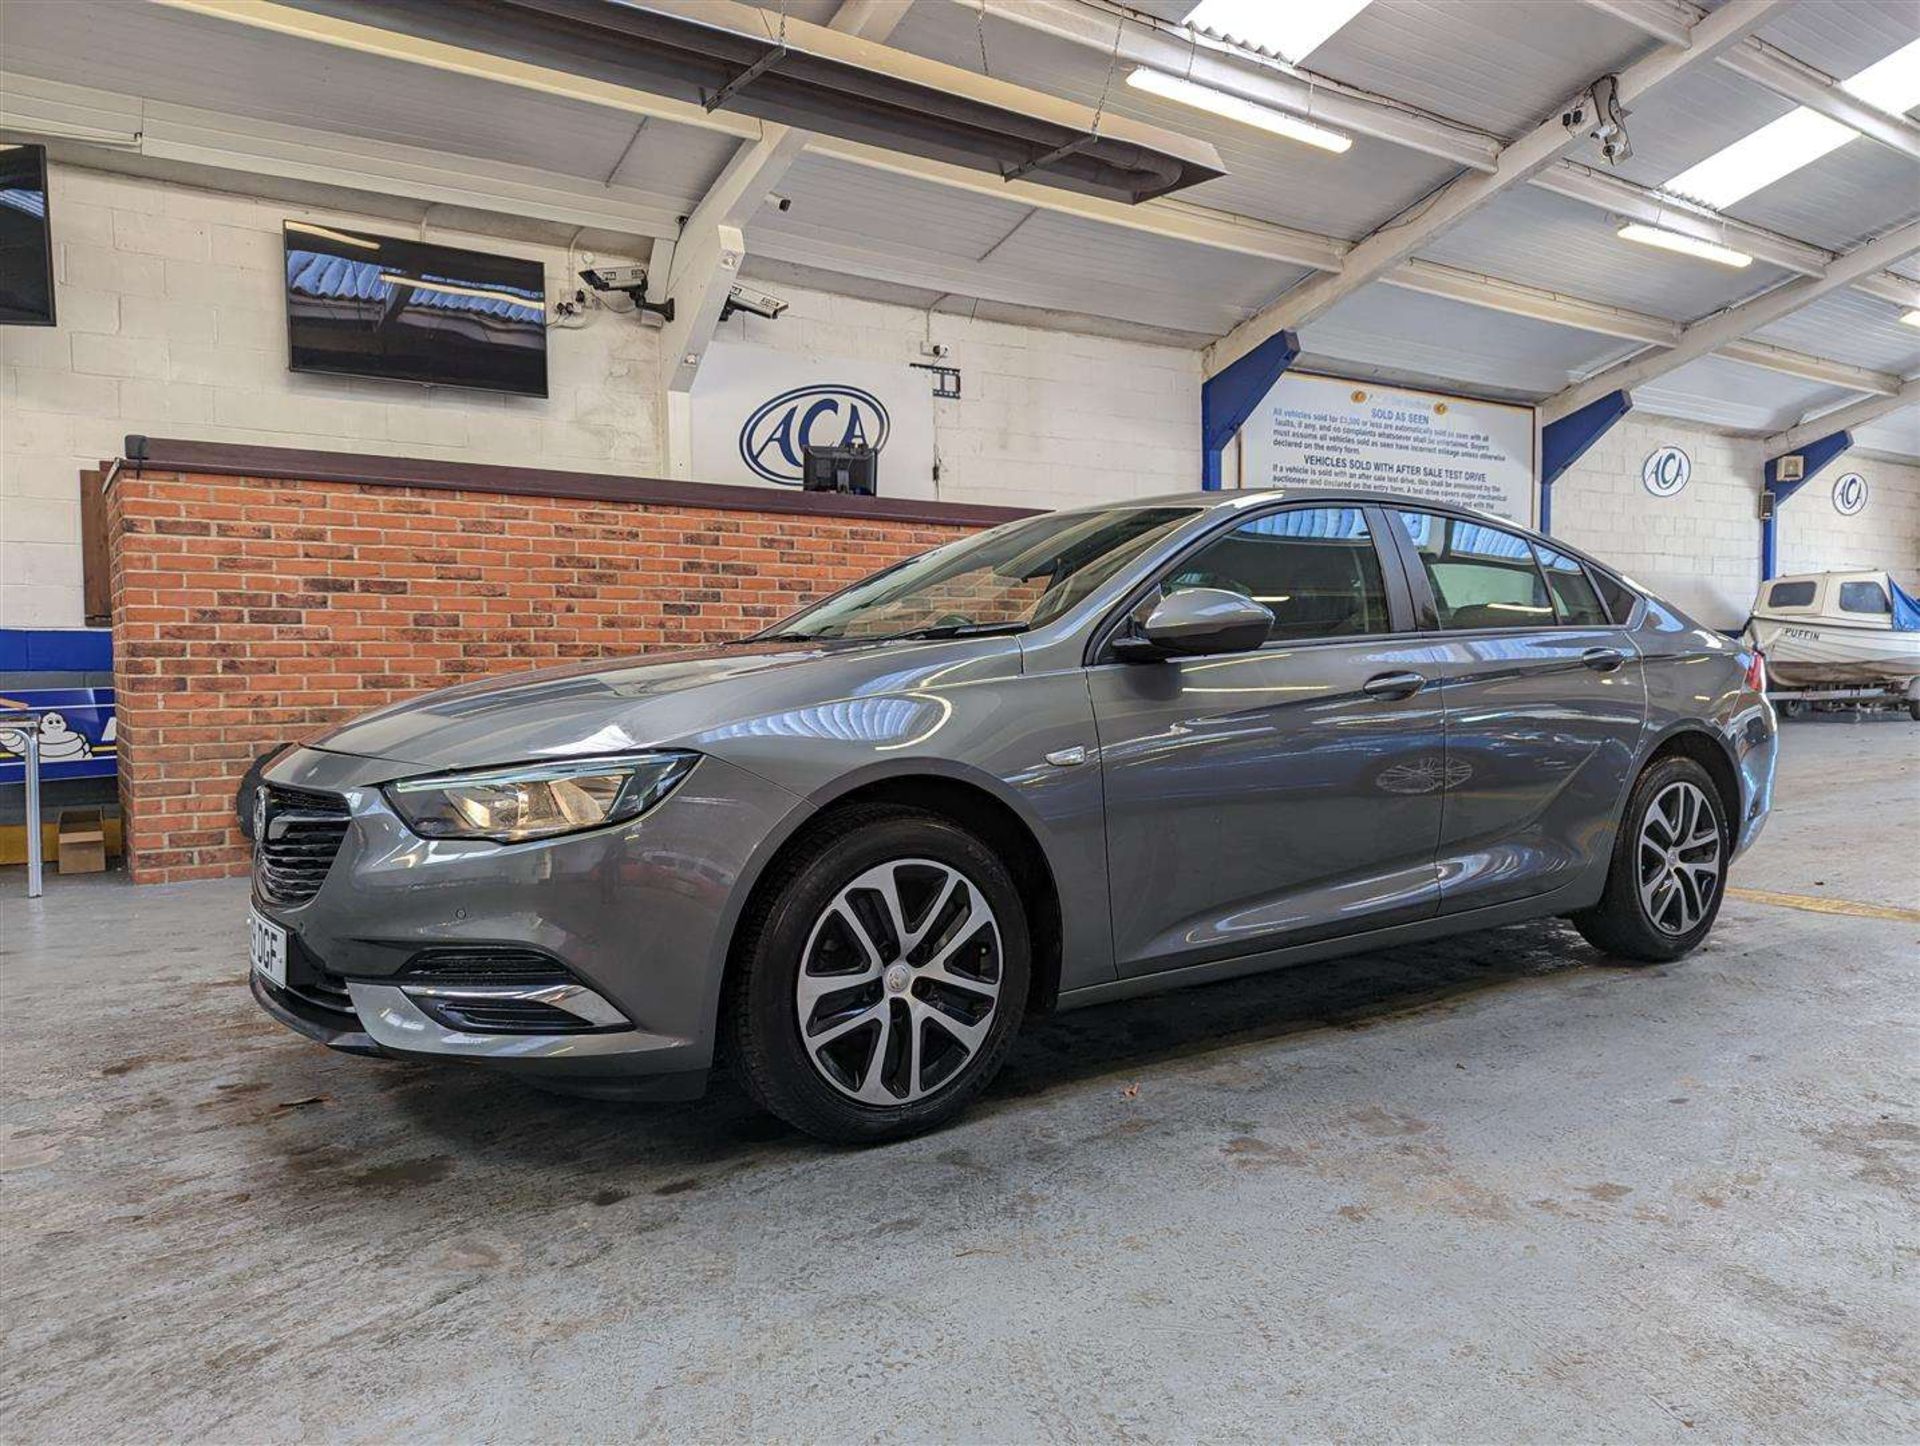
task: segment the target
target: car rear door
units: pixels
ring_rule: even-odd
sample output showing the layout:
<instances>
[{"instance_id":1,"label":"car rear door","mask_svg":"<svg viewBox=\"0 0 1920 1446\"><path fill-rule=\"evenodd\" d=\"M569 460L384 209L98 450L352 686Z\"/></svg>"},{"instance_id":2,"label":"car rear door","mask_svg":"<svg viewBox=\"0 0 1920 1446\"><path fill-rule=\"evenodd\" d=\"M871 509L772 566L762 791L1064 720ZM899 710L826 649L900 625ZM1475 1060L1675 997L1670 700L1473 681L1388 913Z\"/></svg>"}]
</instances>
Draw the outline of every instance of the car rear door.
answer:
<instances>
[{"instance_id":1,"label":"car rear door","mask_svg":"<svg viewBox=\"0 0 1920 1446\"><path fill-rule=\"evenodd\" d=\"M1447 775L1438 852L1442 913L1452 913L1588 887L1607 867L1619 806L1630 781L1647 709L1642 662L1626 628L1611 618L1593 580L1579 560L1475 517L1400 508L1392 512L1415 601L1438 644L1444 683Z\"/></svg>"},{"instance_id":2,"label":"car rear door","mask_svg":"<svg viewBox=\"0 0 1920 1446\"><path fill-rule=\"evenodd\" d=\"M1103 768L1115 957L1120 976L1144 974L1430 917L1439 906L1435 864L1445 760L1434 639L1414 634L1410 594L1391 544L1379 545L1387 520L1375 507L1301 505L1238 518L1173 561L1132 601L1131 614L1181 586L1227 587L1258 599L1276 614L1272 640L1255 652L1131 664L1097 652L1088 671Z\"/></svg>"}]
</instances>

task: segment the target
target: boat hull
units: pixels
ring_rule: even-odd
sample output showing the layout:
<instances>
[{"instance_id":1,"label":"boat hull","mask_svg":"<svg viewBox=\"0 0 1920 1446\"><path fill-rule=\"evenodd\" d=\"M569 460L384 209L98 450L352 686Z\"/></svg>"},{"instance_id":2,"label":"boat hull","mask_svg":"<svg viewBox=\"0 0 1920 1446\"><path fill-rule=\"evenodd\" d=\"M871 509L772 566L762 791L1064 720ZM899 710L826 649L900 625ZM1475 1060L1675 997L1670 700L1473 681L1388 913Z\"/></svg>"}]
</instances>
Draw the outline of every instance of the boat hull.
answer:
<instances>
[{"instance_id":1,"label":"boat hull","mask_svg":"<svg viewBox=\"0 0 1920 1446\"><path fill-rule=\"evenodd\" d=\"M1904 633L1890 629L1835 624L1822 619L1771 619L1757 615L1749 621L1745 639L1764 653L1769 678L1775 685L1791 688L1901 684L1920 679L1920 633Z\"/></svg>"}]
</instances>

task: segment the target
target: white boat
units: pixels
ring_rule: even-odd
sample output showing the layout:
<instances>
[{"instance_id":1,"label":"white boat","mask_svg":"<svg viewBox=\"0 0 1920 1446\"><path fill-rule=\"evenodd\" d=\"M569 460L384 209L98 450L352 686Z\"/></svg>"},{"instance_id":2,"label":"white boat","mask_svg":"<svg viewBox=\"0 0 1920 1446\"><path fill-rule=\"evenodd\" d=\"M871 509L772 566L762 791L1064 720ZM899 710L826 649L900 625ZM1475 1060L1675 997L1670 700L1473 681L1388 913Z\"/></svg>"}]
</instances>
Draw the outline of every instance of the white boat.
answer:
<instances>
[{"instance_id":1,"label":"white boat","mask_svg":"<svg viewBox=\"0 0 1920 1446\"><path fill-rule=\"evenodd\" d=\"M1799 689L1905 685L1909 696L1920 697L1920 605L1883 570L1800 574L1776 578L1763 585L1746 628L1745 639L1763 654L1770 683L1778 687Z\"/></svg>"}]
</instances>

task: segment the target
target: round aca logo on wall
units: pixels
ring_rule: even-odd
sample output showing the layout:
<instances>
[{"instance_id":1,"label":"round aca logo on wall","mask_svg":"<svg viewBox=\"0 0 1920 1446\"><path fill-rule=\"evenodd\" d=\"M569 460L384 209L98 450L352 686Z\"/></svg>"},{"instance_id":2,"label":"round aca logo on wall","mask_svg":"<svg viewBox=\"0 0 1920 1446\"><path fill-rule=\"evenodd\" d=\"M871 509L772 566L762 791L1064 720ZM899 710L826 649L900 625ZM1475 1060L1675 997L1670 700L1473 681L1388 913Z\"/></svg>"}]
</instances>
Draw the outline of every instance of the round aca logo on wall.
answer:
<instances>
[{"instance_id":1,"label":"round aca logo on wall","mask_svg":"<svg viewBox=\"0 0 1920 1446\"><path fill-rule=\"evenodd\" d=\"M850 446L863 443L877 453L883 450L891 425L885 406L872 393L858 388L833 384L818 384L788 390L766 401L750 415L739 433L739 453L746 466L758 476L775 483L797 487L803 480L804 448L808 446Z\"/></svg>"},{"instance_id":2,"label":"round aca logo on wall","mask_svg":"<svg viewBox=\"0 0 1920 1446\"><path fill-rule=\"evenodd\" d=\"M1860 473L1847 473L1837 479L1832 490L1832 499L1835 510L1843 516L1852 516L1861 512L1867 504L1869 493L1868 483Z\"/></svg>"},{"instance_id":3,"label":"round aca logo on wall","mask_svg":"<svg viewBox=\"0 0 1920 1446\"><path fill-rule=\"evenodd\" d=\"M1657 497L1672 497L1687 485L1691 474L1691 462L1687 453L1678 446L1667 445L1658 448L1647 457L1643 465L1642 476L1643 484L1648 492Z\"/></svg>"}]
</instances>

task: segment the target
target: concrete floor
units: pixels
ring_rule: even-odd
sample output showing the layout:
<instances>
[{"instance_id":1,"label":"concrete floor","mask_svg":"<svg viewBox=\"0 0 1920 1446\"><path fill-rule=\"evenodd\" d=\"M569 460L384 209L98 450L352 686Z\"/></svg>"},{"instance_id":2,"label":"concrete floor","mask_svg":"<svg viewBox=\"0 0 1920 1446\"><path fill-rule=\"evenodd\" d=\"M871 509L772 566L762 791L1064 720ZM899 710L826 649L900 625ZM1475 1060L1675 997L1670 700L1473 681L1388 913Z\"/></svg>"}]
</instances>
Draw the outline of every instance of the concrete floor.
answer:
<instances>
[{"instance_id":1,"label":"concrete floor","mask_svg":"<svg viewBox=\"0 0 1920 1446\"><path fill-rule=\"evenodd\" d=\"M1920 727L1891 720L1789 724L1776 820L1733 881L1743 888L1891 906L1905 917L1863 917L1733 898L1708 946L1673 968L1607 968L1563 925L1541 924L1058 1018L1030 1029L988 1101L944 1134L863 1154L825 1149L758 1116L729 1088L692 1107L607 1106L552 1099L485 1075L338 1057L282 1031L257 1012L243 986L242 883L137 890L111 879L55 879L37 906L5 872L5 1156L0 1436L8 1440L733 1438L1046 1440L1207 1437L1891 1441L1920 1437L1920 1233L1917 1229Z\"/></svg>"}]
</instances>

